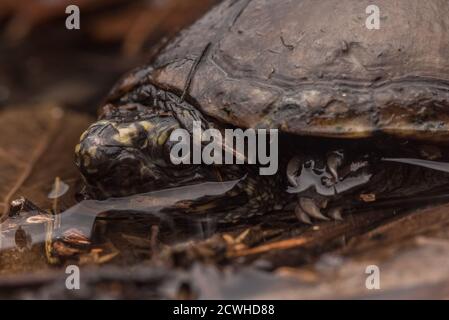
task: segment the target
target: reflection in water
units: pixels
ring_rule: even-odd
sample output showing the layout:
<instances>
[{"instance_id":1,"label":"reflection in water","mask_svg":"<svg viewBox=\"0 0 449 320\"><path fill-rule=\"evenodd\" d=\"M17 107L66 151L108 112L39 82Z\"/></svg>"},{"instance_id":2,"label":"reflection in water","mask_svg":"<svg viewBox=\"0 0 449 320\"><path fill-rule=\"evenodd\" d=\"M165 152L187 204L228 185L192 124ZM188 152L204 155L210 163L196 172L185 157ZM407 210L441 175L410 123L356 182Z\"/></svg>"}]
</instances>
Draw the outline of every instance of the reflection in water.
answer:
<instances>
[{"instance_id":1,"label":"reflection in water","mask_svg":"<svg viewBox=\"0 0 449 320\"><path fill-rule=\"evenodd\" d=\"M294 178L294 187L287 187L287 193L301 193L311 189L319 195L328 196L332 196L344 193L363 185L370 181L372 174L366 171L369 163L355 162L351 163L345 175L333 182L333 177L331 173L327 171L325 167L321 167L313 161L308 161L303 164L300 167L298 176Z\"/></svg>"},{"instance_id":2,"label":"reflection in water","mask_svg":"<svg viewBox=\"0 0 449 320\"><path fill-rule=\"evenodd\" d=\"M449 173L449 164L448 162L444 162L425 160L421 159L403 158L382 158L383 161L392 162L394 162L418 166L443 172Z\"/></svg>"},{"instance_id":3,"label":"reflection in water","mask_svg":"<svg viewBox=\"0 0 449 320\"><path fill-rule=\"evenodd\" d=\"M102 220L117 220L125 224L124 220L132 220L136 217L167 223L172 229L176 227L173 216L161 212L162 210L173 206L181 201L196 200L206 196L215 196L224 194L234 188L242 180L223 182L209 182L188 186L158 191L121 198L112 198L104 201L90 200L83 201L57 215L42 213L39 209L20 212L0 224L0 247L2 251L16 248L22 251L33 246L45 244L45 250L48 258L53 247L48 246L56 245L59 252L66 253L76 253L76 249L64 246L64 243L75 244L79 246L85 246L90 244L92 239L96 238L95 230L101 230ZM199 233L203 227L203 223L198 221L196 226ZM58 225L54 224L58 219ZM96 228L97 224L101 227Z\"/></svg>"},{"instance_id":4,"label":"reflection in water","mask_svg":"<svg viewBox=\"0 0 449 320\"><path fill-rule=\"evenodd\" d=\"M193 219L192 215L180 214L179 208L184 204L208 196L220 196L232 190L241 180L224 182L210 182L141 194L122 198L112 198L104 201L92 200L82 201L57 215L44 212L25 199L21 199L17 205L18 211L12 211L12 215L0 225L0 272L5 265L4 253L12 251L28 259L34 268L35 262L28 258L33 255L47 264L53 264L80 256L98 263L106 262L120 254L124 262L141 261L149 258L153 259L157 253L158 242L169 246L194 239L209 237L216 227L213 217L205 219ZM429 189L422 179L412 178L413 182L419 181L420 190L408 183L397 195L389 193L388 198L382 199L376 196L372 202L352 202L348 211L352 213L375 208L415 208L419 205L449 200L449 193L446 183L437 191ZM363 165L352 167L342 180L329 187L325 182L333 177L322 168L311 163L305 163L299 175L296 187L290 189L286 192L306 191L311 188L323 195L334 195L346 190L354 189L370 180L371 176ZM382 158L382 161L399 168L412 167L434 173L438 171L449 172L449 163L410 158L391 158ZM383 184L394 182L393 176L386 181L382 179L377 183ZM62 188L60 182L54 195L59 195ZM395 171L397 177L401 172ZM430 177L442 175L437 173Z\"/></svg>"}]
</instances>

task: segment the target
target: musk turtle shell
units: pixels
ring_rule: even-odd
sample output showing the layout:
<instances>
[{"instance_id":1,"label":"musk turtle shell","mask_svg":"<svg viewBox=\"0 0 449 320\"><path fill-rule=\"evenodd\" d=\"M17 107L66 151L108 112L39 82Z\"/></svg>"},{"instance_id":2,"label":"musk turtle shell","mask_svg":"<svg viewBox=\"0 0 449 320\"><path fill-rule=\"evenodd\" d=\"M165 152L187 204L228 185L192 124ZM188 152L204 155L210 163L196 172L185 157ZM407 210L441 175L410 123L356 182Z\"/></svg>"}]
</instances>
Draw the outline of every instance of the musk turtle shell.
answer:
<instances>
[{"instance_id":1,"label":"musk turtle shell","mask_svg":"<svg viewBox=\"0 0 449 320\"><path fill-rule=\"evenodd\" d=\"M132 87L148 81L160 88L179 93L187 88L187 95L203 113L221 121L241 128L276 128L292 134L344 138L368 137L379 132L401 137L440 141L449 138L449 2L445 0L377 0L376 4L380 11L380 28L372 30L366 26L367 8L372 1L336 0L319 1L313 0L228 0L221 3L191 27L183 32L160 53L151 66L133 73L114 90L112 97L122 94Z\"/></svg>"}]
</instances>

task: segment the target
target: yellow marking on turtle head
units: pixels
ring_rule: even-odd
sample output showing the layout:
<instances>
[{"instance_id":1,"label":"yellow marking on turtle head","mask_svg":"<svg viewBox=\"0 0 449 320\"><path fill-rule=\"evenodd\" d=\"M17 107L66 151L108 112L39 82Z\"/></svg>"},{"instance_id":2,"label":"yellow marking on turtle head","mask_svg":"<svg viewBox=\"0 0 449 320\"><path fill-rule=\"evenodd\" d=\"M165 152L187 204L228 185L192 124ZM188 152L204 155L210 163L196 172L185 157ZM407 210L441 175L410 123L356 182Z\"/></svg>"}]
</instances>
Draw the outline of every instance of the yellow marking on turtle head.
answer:
<instances>
[{"instance_id":1,"label":"yellow marking on turtle head","mask_svg":"<svg viewBox=\"0 0 449 320\"><path fill-rule=\"evenodd\" d=\"M154 126L151 122L147 121L141 121L137 123L140 125L148 132L153 128L154 128Z\"/></svg>"},{"instance_id":2,"label":"yellow marking on turtle head","mask_svg":"<svg viewBox=\"0 0 449 320\"><path fill-rule=\"evenodd\" d=\"M89 130L87 130L83 132L80 137L80 141L84 140L87 135Z\"/></svg>"},{"instance_id":3,"label":"yellow marking on turtle head","mask_svg":"<svg viewBox=\"0 0 449 320\"><path fill-rule=\"evenodd\" d=\"M163 131L159 136L157 142L159 146L160 144L160 146L164 145L167 140L169 136L169 131L167 130Z\"/></svg>"},{"instance_id":4,"label":"yellow marking on turtle head","mask_svg":"<svg viewBox=\"0 0 449 320\"><path fill-rule=\"evenodd\" d=\"M135 125L131 123L131 125L122 128L118 127L115 129L119 132L113 136L112 139L124 145L131 146L133 138L134 138L138 135L138 131Z\"/></svg>"},{"instance_id":5,"label":"yellow marking on turtle head","mask_svg":"<svg viewBox=\"0 0 449 320\"><path fill-rule=\"evenodd\" d=\"M93 147L89 147L87 151L87 152L90 156L94 158L95 157L97 152L97 147L95 146L91 146Z\"/></svg>"},{"instance_id":6,"label":"yellow marking on turtle head","mask_svg":"<svg viewBox=\"0 0 449 320\"><path fill-rule=\"evenodd\" d=\"M95 126L102 125L106 125L110 124L114 125L116 123L109 121L111 120L100 120L96 122L92 125Z\"/></svg>"},{"instance_id":7,"label":"yellow marking on turtle head","mask_svg":"<svg viewBox=\"0 0 449 320\"><path fill-rule=\"evenodd\" d=\"M91 162L91 160L89 156L87 155L83 155L83 163L85 167L89 167L89 166Z\"/></svg>"}]
</instances>

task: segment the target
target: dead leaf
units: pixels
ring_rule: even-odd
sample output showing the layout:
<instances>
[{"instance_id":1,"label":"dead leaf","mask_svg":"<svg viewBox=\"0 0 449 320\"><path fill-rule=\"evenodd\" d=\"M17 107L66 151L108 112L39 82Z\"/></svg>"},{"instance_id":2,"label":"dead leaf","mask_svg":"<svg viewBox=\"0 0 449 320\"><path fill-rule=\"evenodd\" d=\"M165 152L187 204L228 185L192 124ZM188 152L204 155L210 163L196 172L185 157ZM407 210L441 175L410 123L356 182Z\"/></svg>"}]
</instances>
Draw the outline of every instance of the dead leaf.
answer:
<instances>
[{"instance_id":1,"label":"dead leaf","mask_svg":"<svg viewBox=\"0 0 449 320\"><path fill-rule=\"evenodd\" d=\"M61 177L65 182L78 180L79 174L73 160L74 148L82 132L92 120L90 117L72 112L53 105L44 105L32 107L11 107L4 110L0 113L0 208L3 215L7 214L11 200L23 196L30 199L41 207L50 209L52 202L47 196L55 177Z\"/></svg>"}]
</instances>

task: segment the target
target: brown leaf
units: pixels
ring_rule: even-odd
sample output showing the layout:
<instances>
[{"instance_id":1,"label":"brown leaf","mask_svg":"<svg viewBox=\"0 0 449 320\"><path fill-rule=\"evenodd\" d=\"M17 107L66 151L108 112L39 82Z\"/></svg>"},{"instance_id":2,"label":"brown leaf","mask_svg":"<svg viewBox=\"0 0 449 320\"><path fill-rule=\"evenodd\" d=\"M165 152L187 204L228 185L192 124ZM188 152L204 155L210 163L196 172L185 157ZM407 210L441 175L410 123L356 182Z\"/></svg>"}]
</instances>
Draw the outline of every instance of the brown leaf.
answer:
<instances>
[{"instance_id":1,"label":"brown leaf","mask_svg":"<svg viewBox=\"0 0 449 320\"><path fill-rule=\"evenodd\" d=\"M51 209L53 200L48 198L48 193L51 188L56 177L61 177L64 181L73 183L79 176L73 160L74 148L82 132L92 120L90 117L65 110L56 106L47 105L32 107L10 107L0 113L0 210L4 216L8 211L10 202L16 197L23 196L30 199L41 207Z\"/></svg>"}]
</instances>

